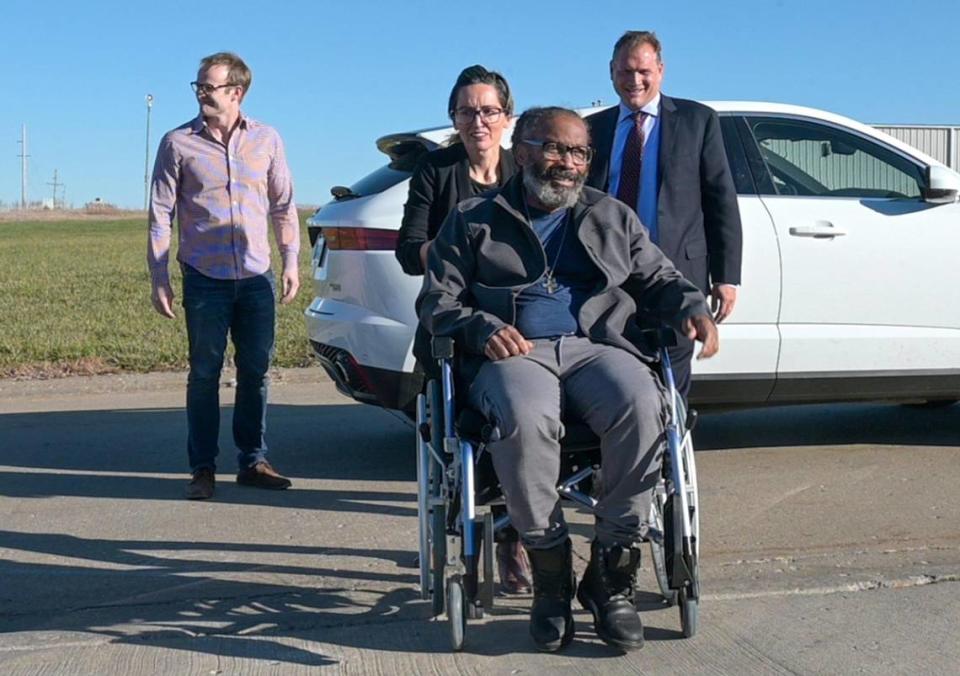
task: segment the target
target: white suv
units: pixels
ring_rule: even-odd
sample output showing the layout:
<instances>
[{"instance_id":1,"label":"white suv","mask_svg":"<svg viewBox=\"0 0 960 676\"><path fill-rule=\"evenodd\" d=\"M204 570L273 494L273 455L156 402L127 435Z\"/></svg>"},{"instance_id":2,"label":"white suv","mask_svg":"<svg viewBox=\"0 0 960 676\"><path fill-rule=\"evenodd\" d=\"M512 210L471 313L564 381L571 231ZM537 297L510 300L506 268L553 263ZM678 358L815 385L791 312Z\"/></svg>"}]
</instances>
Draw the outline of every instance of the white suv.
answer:
<instances>
[{"instance_id":1,"label":"white suv","mask_svg":"<svg viewBox=\"0 0 960 676\"><path fill-rule=\"evenodd\" d=\"M940 401L960 400L960 305L953 296L960 288L960 176L925 154L865 125L823 111L778 104L743 102L707 102L720 116L725 145L738 194L744 241L742 283L735 312L721 327L721 352L712 360L694 363L691 403L696 406L732 406L881 399ZM412 169L419 155L438 146L452 133L450 127L385 136L376 143L391 161L349 188L333 188L334 199L307 220L313 249L314 299L305 313L310 342L323 365L342 391L359 401L409 411L421 383L411 352L416 322L414 302L422 280L403 273L393 254Z\"/></svg>"}]
</instances>

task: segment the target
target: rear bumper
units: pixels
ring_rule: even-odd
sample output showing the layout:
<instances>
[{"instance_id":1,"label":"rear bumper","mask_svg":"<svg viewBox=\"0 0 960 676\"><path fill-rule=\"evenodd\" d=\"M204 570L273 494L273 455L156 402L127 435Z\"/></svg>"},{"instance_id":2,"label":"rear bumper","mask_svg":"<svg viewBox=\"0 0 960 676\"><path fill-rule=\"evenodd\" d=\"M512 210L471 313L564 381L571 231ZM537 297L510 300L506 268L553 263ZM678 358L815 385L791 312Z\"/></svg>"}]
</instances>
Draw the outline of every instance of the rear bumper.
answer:
<instances>
[{"instance_id":1,"label":"rear bumper","mask_svg":"<svg viewBox=\"0 0 960 676\"><path fill-rule=\"evenodd\" d=\"M423 374L418 370L412 373L395 371L362 365L357 362L347 350L311 340L311 345L321 365L335 384L340 392L360 402L412 413L415 409L416 396L421 392L423 385Z\"/></svg>"}]
</instances>

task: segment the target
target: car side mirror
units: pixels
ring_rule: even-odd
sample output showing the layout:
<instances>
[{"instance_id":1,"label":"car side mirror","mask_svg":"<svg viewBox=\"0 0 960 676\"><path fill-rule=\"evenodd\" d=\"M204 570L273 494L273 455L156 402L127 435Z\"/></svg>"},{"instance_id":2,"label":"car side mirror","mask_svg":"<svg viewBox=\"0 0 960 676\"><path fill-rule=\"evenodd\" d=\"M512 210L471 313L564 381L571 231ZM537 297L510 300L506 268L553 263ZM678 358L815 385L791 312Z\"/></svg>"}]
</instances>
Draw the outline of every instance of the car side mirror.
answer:
<instances>
[{"instance_id":1,"label":"car side mirror","mask_svg":"<svg viewBox=\"0 0 960 676\"><path fill-rule=\"evenodd\" d=\"M957 202L960 195L960 174L941 166L928 166L926 170L926 185L921 192L923 201L933 204L947 204Z\"/></svg>"}]
</instances>

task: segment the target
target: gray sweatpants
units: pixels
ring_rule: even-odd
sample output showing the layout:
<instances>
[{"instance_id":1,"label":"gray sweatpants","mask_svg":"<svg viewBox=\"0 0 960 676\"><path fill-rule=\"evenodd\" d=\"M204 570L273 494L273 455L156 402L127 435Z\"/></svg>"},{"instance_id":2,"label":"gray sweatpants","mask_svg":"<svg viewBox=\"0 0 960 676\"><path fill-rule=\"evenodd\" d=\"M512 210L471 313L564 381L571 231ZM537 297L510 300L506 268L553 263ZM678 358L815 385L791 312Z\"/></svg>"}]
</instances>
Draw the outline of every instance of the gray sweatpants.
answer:
<instances>
[{"instance_id":1,"label":"gray sweatpants","mask_svg":"<svg viewBox=\"0 0 960 676\"><path fill-rule=\"evenodd\" d=\"M659 475L665 443L665 400L663 387L651 368L624 350L578 337L536 340L534 349L527 355L485 363L469 388L468 402L495 423L500 434L487 445L503 490L510 519L528 548L550 548L568 537L557 489L560 466L561 412L571 413L588 425L601 440L602 490L596 513L596 536L603 546L634 543L645 537L651 499Z\"/></svg>"}]
</instances>

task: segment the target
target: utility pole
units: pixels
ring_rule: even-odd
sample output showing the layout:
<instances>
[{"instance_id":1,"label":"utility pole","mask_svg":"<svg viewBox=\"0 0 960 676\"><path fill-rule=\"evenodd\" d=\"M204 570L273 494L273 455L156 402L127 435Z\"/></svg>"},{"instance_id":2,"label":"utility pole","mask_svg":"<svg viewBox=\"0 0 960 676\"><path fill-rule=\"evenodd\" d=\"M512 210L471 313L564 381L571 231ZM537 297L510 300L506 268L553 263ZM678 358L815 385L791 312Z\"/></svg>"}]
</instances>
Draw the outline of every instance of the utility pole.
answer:
<instances>
[{"instance_id":1,"label":"utility pole","mask_svg":"<svg viewBox=\"0 0 960 676\"><path fill-rule=\"evenodd\" d=\"M153 97L150 93L145 96L146 104L146 133L145 156L144 183L144 210L146 211L148 207L149 195L149 168L150 146L150 120Z\"/></svg>"},{"instance_id":2,"label":"utility pole","mask_svg":"<svg viewBox=\"0 0 960 676\"><path fill-rule=\"evenodd\" d=\"M48 185L52 186L53 192L53 208L58 209L57 192L58 187L63 187L62 183L58 182L58 170L55 168L52 182L47 182L47 186Z\"/></svg>"},{"instance_id":3,"label":"utility pole","mask_svg":"<svg viewBox=\"0 0 960 676\"><path fill-rule=\"evenodd\" d=\"M24 210L27 208L27 159L29 156L27 152L27 147L26 124L22 125L21 139L19 142L22 146L20 155L21 163L21 209Z\"/></svg>"}]
</instances>

